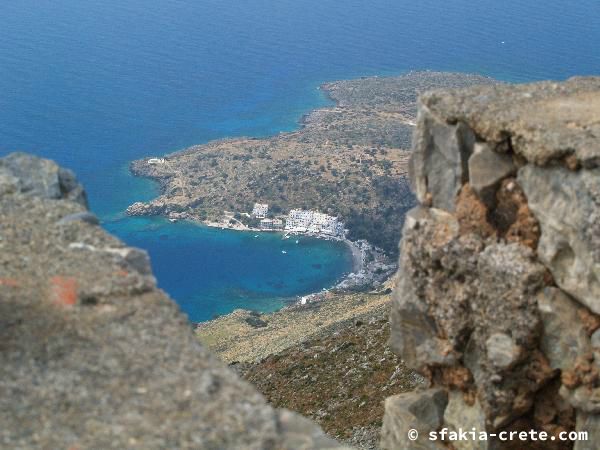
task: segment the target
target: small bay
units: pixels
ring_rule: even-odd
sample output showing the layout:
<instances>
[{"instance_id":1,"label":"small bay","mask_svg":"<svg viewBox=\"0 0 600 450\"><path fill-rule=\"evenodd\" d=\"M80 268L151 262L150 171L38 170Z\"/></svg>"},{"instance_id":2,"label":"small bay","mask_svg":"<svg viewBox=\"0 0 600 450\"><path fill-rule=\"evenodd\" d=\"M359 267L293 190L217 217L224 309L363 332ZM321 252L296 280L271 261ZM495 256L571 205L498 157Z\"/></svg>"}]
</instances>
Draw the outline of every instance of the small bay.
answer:
<instances>
[{"instance_id":1,"label":"small bay","mask_svg":"<svg viewBox=\"0 0 600 450\"><path fill-rule=\"evenodd\" d=\"M294 237L286 240L281 233L240 232L207 227L187 222L171 223L165 219L129 218L104 224L108 230L117 233L129 244L147 249L152 256L153 268L159 279L159 284L173 296L193 321L204 321L240 308L269 312L281 308L297 296L313 292L332 285L351 267L352 259L345 244L306 237Z\"/></svg>"}]
</instances>

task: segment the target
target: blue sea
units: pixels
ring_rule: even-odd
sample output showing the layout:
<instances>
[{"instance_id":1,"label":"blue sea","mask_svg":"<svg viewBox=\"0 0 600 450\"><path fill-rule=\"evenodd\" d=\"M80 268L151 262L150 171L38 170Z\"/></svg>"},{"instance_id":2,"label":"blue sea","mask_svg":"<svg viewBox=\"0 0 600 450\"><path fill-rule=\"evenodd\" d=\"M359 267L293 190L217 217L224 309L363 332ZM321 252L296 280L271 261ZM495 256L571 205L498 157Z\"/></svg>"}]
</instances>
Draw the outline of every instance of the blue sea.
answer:
<instances>
[{"instance_id":1,"label":"blue sea","mask_svg":"<svg viewBox=\"0 0 600 450\"><path fill-rule=\"evenodd\" d=\"M437 70L475 72L513 82L566 78L572 75L600 74L600 3L596 0L569 2L554 0L455 1L413 0L238 0L20 0L0 3L0 156L14 150L24 150L57 160L60 164L74 169L87 188L93 210L100 216L105 227L129 243L149 250L159 285L171 294L194 321L203 321L240 307L264 311L277 309L296 296L331 286L351 268L351 257L342 245L318 240L285 241L279 236L229 232L155 219L125 218L122 211L132 202L151 198L157 190L151 182L131 177L127 169L129 160L152 155L160 155L217 138L242 135L265 136L296 129L301 115L328 102L316 88L325 81L369 75L395 75L410 70Z\"/></svg>"}]
</instances>

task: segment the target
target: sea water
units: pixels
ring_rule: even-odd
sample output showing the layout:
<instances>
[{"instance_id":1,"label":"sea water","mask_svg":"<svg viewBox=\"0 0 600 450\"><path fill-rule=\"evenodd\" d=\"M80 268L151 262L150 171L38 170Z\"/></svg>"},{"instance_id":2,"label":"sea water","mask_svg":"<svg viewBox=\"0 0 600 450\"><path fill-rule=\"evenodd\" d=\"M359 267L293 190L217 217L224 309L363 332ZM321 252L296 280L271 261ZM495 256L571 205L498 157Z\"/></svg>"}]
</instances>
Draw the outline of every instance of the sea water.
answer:
<instances>
[{"instance_id":1,"label":"sea water","mask_svg":"<svg viewBox=\"0 0 600 450\"><path fill-rule=\"evenodd\" d=\"M75 170L88 191L92 209L101 217L104 226L130 244L149 250L159 285L170 293L195 322L241 307L267 311L278 308L293 297L331 286L351 268L351 256L341 244L308 239L293 245L277 235L237 233L145 218L126 218L122 213L131 202L151 199L158 190L150 181L130 177L127 168L130 160L147 156L159 156L191 145L229 136L266 136L295 129L302 114L329 103L316 88L323 82L366 75L391 75L410 70L444 70L481 73L508 81L525 81L600 73L600 7L597 0L570 2L556 0L506 1L306 0L23 0L0 3L0 155L20 149L57 160L60 164Z\"/></svg>"}]
</instances>

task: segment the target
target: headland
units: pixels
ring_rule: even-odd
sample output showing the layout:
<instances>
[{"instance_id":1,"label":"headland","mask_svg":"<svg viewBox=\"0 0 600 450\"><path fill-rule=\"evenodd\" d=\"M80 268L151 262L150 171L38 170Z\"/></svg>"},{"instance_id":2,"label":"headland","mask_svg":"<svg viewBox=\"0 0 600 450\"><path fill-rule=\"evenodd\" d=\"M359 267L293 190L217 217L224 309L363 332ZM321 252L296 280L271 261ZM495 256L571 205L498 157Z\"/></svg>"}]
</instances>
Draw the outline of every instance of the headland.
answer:
<instances>
[{"instance_id":1,"label":"headland","mask_svg":"<svg viewBox=\"0 0 600 450\"><path fill-rule=\"evenodd\" d=\"M151 178L159 183L161 195L148 202L137 202L127 209L129 215L160 215L176 220L183 219L200 221L207 225L240 230L258 229L249 214L255 203L267 203L274 218L286 214L294 208L314 210L340 218L348 229L347 238L352 241L363 239L395 259L404 214L414 203L407 179L407 165L412 133L416 118L416 101L419 93L430 89L495 83L494 80L477 75L433 72L413 72L397 77L369 77L323 84L320 89L334 102L334 106L316 110L303 117L299 130L263 139L245 137L219 140L188 148L159 158L154 156L132 162L130 168L133 175Z\"/></svg>"}]
</instances>

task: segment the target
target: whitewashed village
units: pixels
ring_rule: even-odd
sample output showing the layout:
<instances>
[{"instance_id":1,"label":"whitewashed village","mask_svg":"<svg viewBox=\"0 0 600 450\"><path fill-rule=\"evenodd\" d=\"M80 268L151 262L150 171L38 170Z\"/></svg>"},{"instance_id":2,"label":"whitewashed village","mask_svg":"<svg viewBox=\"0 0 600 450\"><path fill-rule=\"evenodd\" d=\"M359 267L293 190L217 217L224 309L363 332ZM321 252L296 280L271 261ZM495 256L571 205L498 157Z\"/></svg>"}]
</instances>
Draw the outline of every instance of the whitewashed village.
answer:
<instances>
[{"instance_id":1,"label":"whitewashed village","mask_svg":"<svg viewBox=\"0 0 600 450\"><path fill-rule=\"evenodd\" d=\"M265 231L269 230L278 231L284 230L293 234L297 233L333 236L334 237L344 237L346 231L343 223L337 217L311 210L292 209L284 219L280 218L267 218L269 210L268 204L255 203L252 214L255 218L260 219L260 229Z\"/></svg>"}]
</instances>

